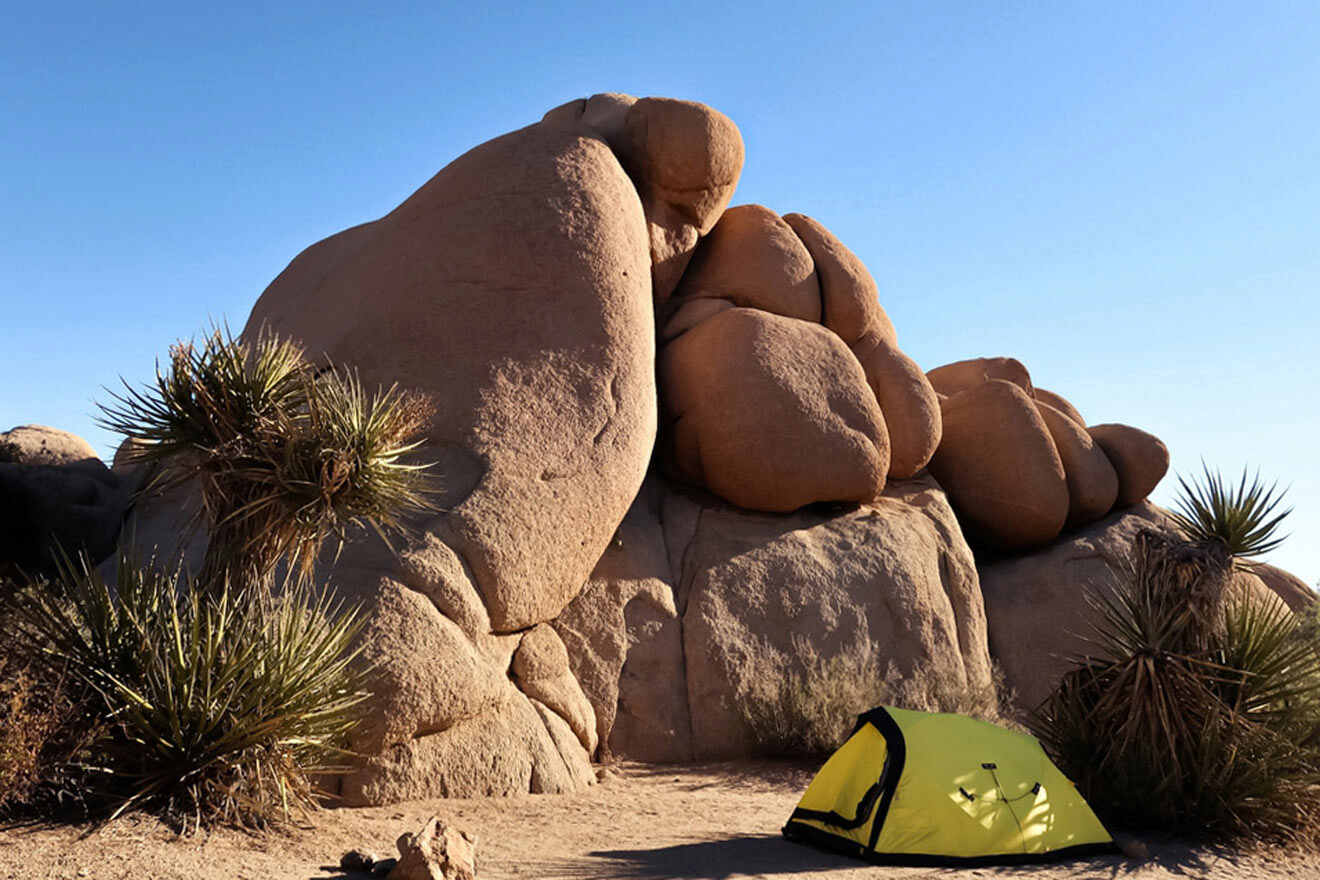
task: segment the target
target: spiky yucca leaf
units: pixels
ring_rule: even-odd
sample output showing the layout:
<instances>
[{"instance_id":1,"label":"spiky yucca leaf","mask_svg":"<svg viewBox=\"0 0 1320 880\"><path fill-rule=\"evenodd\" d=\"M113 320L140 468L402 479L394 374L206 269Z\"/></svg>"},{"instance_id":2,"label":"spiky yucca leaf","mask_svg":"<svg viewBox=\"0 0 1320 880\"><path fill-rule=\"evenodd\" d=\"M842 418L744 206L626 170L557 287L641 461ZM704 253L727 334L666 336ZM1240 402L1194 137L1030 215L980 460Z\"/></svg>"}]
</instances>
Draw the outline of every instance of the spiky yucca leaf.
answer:
<instances>
[{"instance_id":1,"label":"spiky yucca leaf","mask_svg":"<svg viewBox=\"0 0 1320 880\"><path fill-rule=\"evenodd\" d=\"M1277 536L1278 527L1293 509L1288 508L1276 513L1285 493L1277 490L1277 483L1267 486L1261 481L1258 473L1248 482L1248 473L1245 467L1236 488L1203 463L1203 479L1190 481L1179 475L1181 494L1171 514L1177 524L1193 542L1221 542L1234 557L1248 557L1261 555L1278 547L1287 536Z\"/></svg>"},{"instance_id":2,"label":"spiky yucca leaf","mask_svg":"<svg viewBox=\"0 0 1320 880\"><path fill-rule=\"evenodd\" d=\"M426 465L407 464L403 459L419 446L432 411L424 398L395 388L368 393L354 372L328 367L314 371L300 347L263 329L250 341L233 339L225 329L214 329L201 345L181 344L172 348L170 369L158 372L154 385L117 396L104 410L102 425L139 441L126 447L128 459L158 466L151 489L161 489L196 479L201 486L202 511L210 538L200 580L204 584L270 579L281 559L293 559L306 575L321 545L329 536L341 539L352 525L369 525L382 534L401 528L406 517L427 507Z\"/></svg>"},{"instance_id":3,"label":"spiky yucca leaf","mask_svg":"<svg viewBox=\"0 0 1320 880\"><path fill-rule=\"evenodd\" d=\"M247 587L197 591L180 572L163 573L121 554L115 590L103 582L84 558L60 566L57 591L27 590L15 601L26 631L41 644L50 667L61 665L100 696L99 714L110 722L94 750L100 759L90 778L111 815L140 806L159 810L178 823L217 820L260 825L314 805L316 793L310 779L343 763L346 736L360 719L368 671L356 664L361 623L353 610L297 581L277 596Z\"/></svg>"},{"instance_id":4,"label":"spiky yucca leaf","mask_svg":"<svg viewBox=\"0 0 1320 880\"><path fill-rule=\"evenodd\" d=\"M1316 786L1320 783L1320 660L1313 642L1298 637L1296 619L1279 605L1243 599L1225 604L1222 597L1232 561L1220 544L1189 544L1143 532L1134 543L1132 568L1117 593L1089 593L1095 627L1075 670L1066 675L1050 698L1033 714L1032 727L1059 764L1102 815L1113 820L1175 831L1207 831L1275 838L1314 834L1320 809Z\"/></svg>"}]
</instances>

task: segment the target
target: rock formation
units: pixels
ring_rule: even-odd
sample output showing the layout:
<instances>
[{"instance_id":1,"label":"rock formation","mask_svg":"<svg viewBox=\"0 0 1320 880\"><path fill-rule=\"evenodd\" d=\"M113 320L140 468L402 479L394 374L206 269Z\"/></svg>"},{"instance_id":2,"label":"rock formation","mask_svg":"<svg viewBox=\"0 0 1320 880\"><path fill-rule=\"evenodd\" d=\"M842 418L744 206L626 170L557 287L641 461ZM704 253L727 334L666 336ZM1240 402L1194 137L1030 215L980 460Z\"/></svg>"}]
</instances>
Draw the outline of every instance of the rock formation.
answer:
<instances>
[{"instance_id":1,"label":"rock formation","mask_svg":"<svg viewBox=\"0 0 1320 880\"><path fill-rule=\"evenodd\" d=\"M28 573L50 570L62 551L72 556L83 550L96 563L114 550L130 494L121 479L105 465L86 441L70 433L41 425L24 425L0 434L0 575L9 566Z\"/></svg>"},{"instance_id":2,"label":"rock formation","mask_svg":"<svg viewBox=\"0 0 1320 880\"><path fill-rule=\"evenodd\" d=\"M926 376L939 394L943 423L943 439L930 464L930 471L948 492L971 539L992 550L1013 552L1044 546L1058 537L1065 527L1072 529L1094 522L1116 509L1140 504L1154 489L1168 470L1169 454L1162 441L1150 434L1126 425L1110 424L1087 427L1077 409L1059 394L1034 387L1026 367L1017 359L1000 357L967 360L932 369Z\"/></svg>"},{"instance_id":3,"label":"rock formation","mask_svg":"<svg viewBox=\"0 0 1320 880\"><path fill-rule=\"evenodd\" d=\"M389 214L308 247L260 296L244 333L266 326L359 373L366 383L396 384L431 395L437 410L420 455L444 481L436 509L396 548L364 536L321 572L366 614L364 658L375 668L373 709L350 746L365 758L340 790L349 805L428 797L568 791L591 783L590 758L610 754L659 762L740 755L755 748L738 702L762 684L864 647L899 675L933 675L973 690L992 687L990 645L1027 690L1035 686L1015 659L1015 638L1036 638L1019 619L1069 626L1079 577L1037 557L981 567L994 600L987 605L965 532L996 552L1034 550L1148 495L1168 464L1159 440L1124 425L1087 426L1066 399L1033 385L1024 365L1009 358L970 360L924 373L901 349L872 277L858 257L815 219L751 204L728 208L744 160L741 136L727 116L693 102L603 94L553 108L540 122L490 141L457 158ZM138 505L138 542L176 538L190 502L184 492ZM1089 553L1087 531L1041 551L1049 561Z\"/></svg>"},{"instance_id":4,"label":"rock formation","mask_svg":"<svg viewBox=\"0 0 1320 880\"><path fill-rule=\"evenodd\" d=\"M668 473L682 481L709 489L734 504L753 510L788 512L814 502L877 499L888 477L911 478L926 465L939 442L941 425L935 392L914 362L897 348L894 328L878 302L876 284L860 260L821 224L802 214L779 215L754 203L728 209L700 243L672 298L657 311L661 330L660 387L663 415L661 438Z\"/></svg>"}]
</instances>

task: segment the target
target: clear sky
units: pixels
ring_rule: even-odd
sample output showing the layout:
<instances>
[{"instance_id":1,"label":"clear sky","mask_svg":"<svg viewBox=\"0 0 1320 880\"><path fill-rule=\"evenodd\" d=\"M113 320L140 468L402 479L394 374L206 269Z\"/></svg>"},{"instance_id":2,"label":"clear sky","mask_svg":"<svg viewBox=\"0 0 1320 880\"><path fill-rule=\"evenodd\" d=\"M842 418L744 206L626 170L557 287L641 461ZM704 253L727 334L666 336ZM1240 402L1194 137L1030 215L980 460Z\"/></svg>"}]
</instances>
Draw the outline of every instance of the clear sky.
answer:
<instances>
[{"instance_id":1,"label":"clear sky","mask_svg":"<svg viewBox=\"0 0 1320 880\"><path fill-rule=\"evenodd\" d=\"M801 3L355 4L291 1L279 4L5 3L0 45L0 429L35 421L78 432L108 456L116 439L91 424L96 402L120 375L140 383L170 342L222 317L238 329L264 286L308 243L389 210L457 154L571 99L606 90L702 100L732 116L746 140L747 162L735 200L815 215L870 266L905 349L926 369L973 355L1016 355L1041 385L1069 396L1091 422L1124 421L1161 435L1184 474L1206 462L1233 473L1246 464L1290 487L1292 538L1271 558L1313 584L1320 579L1320 427L1316 387L1320 377L1320 6L1312 2ZM1168 502L1176 483L1170 475L1155 497Z\"/></svg>"}]
</instances>

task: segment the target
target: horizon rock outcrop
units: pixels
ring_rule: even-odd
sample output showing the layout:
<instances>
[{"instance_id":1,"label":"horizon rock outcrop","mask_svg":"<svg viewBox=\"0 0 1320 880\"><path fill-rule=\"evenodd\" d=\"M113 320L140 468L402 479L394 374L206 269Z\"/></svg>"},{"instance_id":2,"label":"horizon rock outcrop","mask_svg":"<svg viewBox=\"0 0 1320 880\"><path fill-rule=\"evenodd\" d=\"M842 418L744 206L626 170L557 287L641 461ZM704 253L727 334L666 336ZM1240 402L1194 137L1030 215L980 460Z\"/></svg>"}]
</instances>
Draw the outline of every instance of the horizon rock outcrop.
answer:
<instances>
[{"instance_id":1,"label":"horizon rock outcrop","mask_svg":"<svg viewBox=\"0 0 1320 880\"><path fill-rule=\"evenodd\" d=\"M103 463L86 440L68 432L41 425L21 425L0 434L0 575L10 568L29 573L48 571L57 565L61 553L86 552L94 563L113 553L130 500L129 487Z\"/></svg>"}]
</instances>

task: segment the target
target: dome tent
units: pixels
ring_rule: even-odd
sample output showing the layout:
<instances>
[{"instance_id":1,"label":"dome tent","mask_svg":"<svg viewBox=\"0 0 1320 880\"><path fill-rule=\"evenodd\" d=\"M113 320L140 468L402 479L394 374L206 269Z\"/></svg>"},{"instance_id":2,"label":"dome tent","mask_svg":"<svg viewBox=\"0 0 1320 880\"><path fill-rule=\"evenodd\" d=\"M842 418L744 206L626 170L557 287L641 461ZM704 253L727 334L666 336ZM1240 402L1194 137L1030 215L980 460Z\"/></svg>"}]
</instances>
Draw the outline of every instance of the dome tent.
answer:
<instances>
[{"instance_id":1,"label":"dome tent","mask_svg":"<svg viewBox=\"0 0 1320 880\"><path fill-rule=\"evenodd\" d=\"M782 832L787 838L882 864L948 864L1029 862L1116 851L1113 840L1072 783L1055 767L1035 738L964 716L878 707L860 715L853 735L828 759L807 789Z\"/></svg>"}]
</instances>

